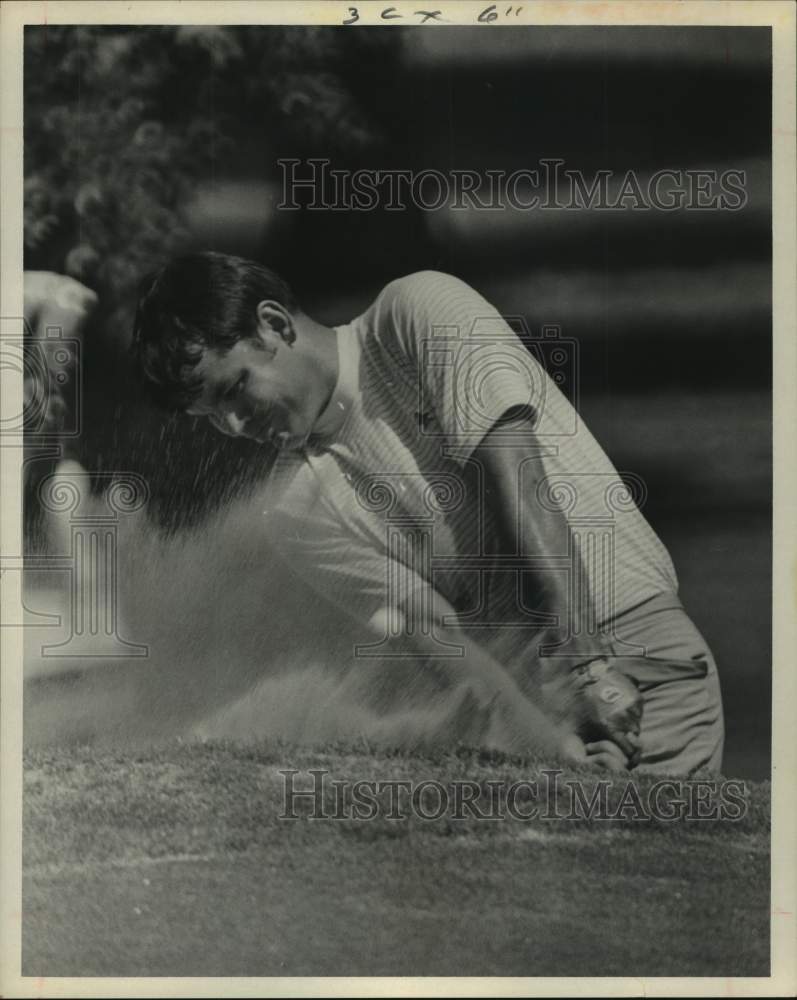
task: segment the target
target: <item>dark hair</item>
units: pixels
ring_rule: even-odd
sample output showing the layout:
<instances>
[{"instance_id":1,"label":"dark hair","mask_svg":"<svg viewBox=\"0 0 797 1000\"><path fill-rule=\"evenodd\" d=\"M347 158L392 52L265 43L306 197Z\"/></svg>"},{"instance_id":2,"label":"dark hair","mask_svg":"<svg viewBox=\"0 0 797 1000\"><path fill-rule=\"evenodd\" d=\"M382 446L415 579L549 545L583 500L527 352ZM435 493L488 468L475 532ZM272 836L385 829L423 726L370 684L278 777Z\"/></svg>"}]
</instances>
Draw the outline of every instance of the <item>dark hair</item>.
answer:
<instances>
[{"instance_id":1,"label":"dark hair","mask_svg":"<svg viewBox=\"0 0 797 1000\"><path fill-rule=\"evenodd\" d=\"M254 262L234 256L211 252L199 252L176 257L159 270L146 276L140 286L131 349L138 373L157 403L170 409L186 409L202 392L202 380L195 370L206 347L224 352L256 331L256 306L263 300L275 300L292 313L298 309L292 291L284 280L268 269Z\"/></svg>"}]
</instances>

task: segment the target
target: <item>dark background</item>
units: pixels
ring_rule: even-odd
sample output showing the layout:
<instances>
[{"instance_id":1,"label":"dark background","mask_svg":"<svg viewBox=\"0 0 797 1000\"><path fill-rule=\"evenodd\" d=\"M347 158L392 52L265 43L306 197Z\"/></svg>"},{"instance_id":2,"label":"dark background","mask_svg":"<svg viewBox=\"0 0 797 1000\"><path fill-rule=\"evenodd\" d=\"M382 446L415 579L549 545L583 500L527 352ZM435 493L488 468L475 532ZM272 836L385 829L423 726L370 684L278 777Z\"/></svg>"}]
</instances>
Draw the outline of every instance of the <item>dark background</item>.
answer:
<instances>
[{"instance_id":1,"label":"dark background","mask_svg":"<svg viewBox=\"0 0 797 1000\"><path fill-rule=\"evenodd\" d=\"M100 307L86 332L82 431L70 450L91 470L135 470L152 486L152 522L170 532L198 523L224 498L267 472L269 454L255 444L226 440L183 416L164 424L131 384L126 356L136 284L144 273L181 248L211 248L253 256L284 274L311 315L329 324L352 319L392 277L426 268L452 272L475 286L504 313L523 316L532 331L553 322L578 343L579 368L570 389L587 423L620 470L641 476L649 487L645 513L673 554L687 608L715 652L724 686L728 732L725 772L759 778L769 774L771 647L771 212L770 208L771 44L769 28L214 28L26 27L25 267L67 271L100 293ZM541 158L559 157L589 177L595 170L744 169L749 200L742 211L662 212L279 212L279 157L327 156L335 168L533 169ZM36 508L27 503L32 539Z\"/></svg>"}]
</instances>

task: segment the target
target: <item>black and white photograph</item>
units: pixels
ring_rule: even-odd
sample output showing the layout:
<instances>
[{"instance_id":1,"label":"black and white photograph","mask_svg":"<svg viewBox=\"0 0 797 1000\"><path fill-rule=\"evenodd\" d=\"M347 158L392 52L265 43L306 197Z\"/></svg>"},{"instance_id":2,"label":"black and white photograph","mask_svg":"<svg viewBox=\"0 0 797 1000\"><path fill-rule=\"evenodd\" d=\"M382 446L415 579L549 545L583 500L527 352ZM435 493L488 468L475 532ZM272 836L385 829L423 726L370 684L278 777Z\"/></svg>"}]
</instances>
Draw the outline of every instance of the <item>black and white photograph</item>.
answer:
<instances>
[{"instance_id":1,"label":"black and white photograph","mask_svg":"<svg viewBox=\"0 0 797 1000\"><path fill-rule=\"evenodd\" d=\"M795 920L793 838L794 586L794 362L794 7L788 3L565 4L329 2L317 4L12 4L3 6L4 106L2 370L4 787L20 824L5 815L3 940L5 996L90 996L100 982L127 995L195 995L182 980L209 981L223 993L310 995L502 995L665 995L715 995L793 993Z\"/></svg>"}]
</instances>

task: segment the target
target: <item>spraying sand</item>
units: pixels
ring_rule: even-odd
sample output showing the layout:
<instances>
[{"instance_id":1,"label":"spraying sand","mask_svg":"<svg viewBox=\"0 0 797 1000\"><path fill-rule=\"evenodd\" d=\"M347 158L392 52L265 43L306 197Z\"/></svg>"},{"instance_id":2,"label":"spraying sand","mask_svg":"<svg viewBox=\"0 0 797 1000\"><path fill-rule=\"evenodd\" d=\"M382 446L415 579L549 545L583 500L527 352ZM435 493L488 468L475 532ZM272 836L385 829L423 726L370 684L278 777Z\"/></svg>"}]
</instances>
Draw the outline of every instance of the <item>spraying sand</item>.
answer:
<instances>
[{"instance_id":1,"label":"spraying sand","mask_svg":"<svg viewBox=\"0 0 797 1000\"><path fill-rule=\"evenodd\" d=\"M466 739L473 722L447 691L426 687L404 683L401 662L357 659L353 653L354 644L374 640L363 625L311 591L274 552L262 492L237 500L198 529L165 536L153 527L143 511L121 517L118 527L118 632L124 640L149 647L146 657L42 657L41 646L61 641L69 632L68 572L43 571L26 574L26 605L30 612L61 616L59 628L32 617L26 632L25 738L27 744L90 742L150 743L165 739L201 737L244 739L280 738L309 743L365 738L371 743L413 746ZM69 551L69 525L65 515L49 514L50 552L64 555ZM502 746L501 733L486 734L484 720L480 721L479 741ZM65 462L59 472L65 481L83 471ZM102 498L92 501L99 515L105 508Z\"/></svg>"}]
</instances>

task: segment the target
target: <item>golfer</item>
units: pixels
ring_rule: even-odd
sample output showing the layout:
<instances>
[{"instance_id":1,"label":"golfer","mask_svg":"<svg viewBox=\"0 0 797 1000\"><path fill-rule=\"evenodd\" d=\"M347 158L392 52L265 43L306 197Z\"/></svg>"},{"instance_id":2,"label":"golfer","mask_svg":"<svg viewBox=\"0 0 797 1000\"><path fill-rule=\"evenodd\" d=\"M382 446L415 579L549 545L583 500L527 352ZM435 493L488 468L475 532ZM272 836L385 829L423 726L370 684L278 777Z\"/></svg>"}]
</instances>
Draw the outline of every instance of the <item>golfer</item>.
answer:
<instances>
[{"instance_id":1,"label":"golfer","mask_svg":"<svg viewBox=\"0 0 797 1000\"><path fill-rule=\"evenodd\" d=\"M577 762L679 775L720 770L723 742L723 717L716 667L706 643L683 609L671 560L618 473L559 388L549 370L567 364L565 345L551 341L529 350L495 308L460 279L433 271L412 274L389 283L361 316L334 328L318 323L303 311L283 279L254 262L221 254L200 253L177 257L142 283L132 346L139 374L160 404L208 419L224 434L251 438L276 452L265 505L273 539L297 572L364 626L356 657L365 672L376 662L391 664L408 700L418 691L443 693L452 709L440 724L459 738L478 739L502 731L513 746L537 746Z\"/></svg>"}]
</instances>

